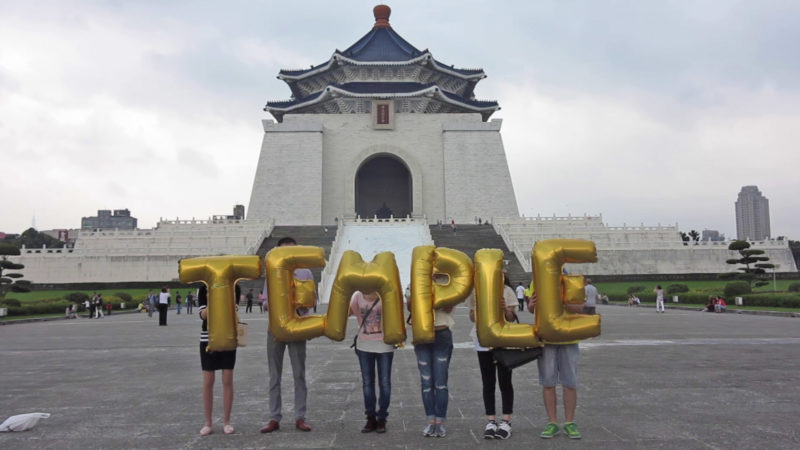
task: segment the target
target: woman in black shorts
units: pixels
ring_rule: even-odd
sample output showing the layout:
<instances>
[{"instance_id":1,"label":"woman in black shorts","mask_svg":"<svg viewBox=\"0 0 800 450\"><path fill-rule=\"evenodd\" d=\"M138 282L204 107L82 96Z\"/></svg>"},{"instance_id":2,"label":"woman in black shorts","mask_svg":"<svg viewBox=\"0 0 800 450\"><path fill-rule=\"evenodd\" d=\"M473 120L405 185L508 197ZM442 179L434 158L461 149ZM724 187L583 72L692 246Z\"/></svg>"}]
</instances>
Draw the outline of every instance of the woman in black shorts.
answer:
<instances>
[{"instance_id":1,"label":"woman in black shorts","mask_svg":"<svg viewBox=\"0 0 800 450\"><path fill-rule=\"evenodd\" d=\"M202 328L200 342L201 365L203 372L203 399L205 419L205 424L200 431L201 437L213 433L212 423L213 390L215 379L215 370L222 370L223 394L223 407L224 411L223 422L223 433L232 434L234 429L230 422L231 411L233 402L233 373L236 357L236 350L227 351L207 352L208 339L207 316L208 290L204 283L199 289L198 298L199 314L202 321Z\"/></svg>"}]
</instances>

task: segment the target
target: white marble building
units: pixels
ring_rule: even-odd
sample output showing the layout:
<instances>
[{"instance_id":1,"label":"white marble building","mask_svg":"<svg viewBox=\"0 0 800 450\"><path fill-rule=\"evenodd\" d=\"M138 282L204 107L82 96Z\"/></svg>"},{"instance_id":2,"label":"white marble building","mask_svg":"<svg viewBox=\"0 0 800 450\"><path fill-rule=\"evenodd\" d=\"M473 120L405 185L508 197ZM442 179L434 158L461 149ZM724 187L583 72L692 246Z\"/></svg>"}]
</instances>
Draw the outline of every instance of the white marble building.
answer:
<instances>
[{"instance_id":1,"label":"white marble building","mask_svg":"<svg viewBox=\"0 0 800 450\"><path fill-rule=\"evenodd\" d=\"M426 216L430 220L469 222L475 217L519 215L500 132L501 121L488 119L499 107L498 102L475 100L475 85L486 76L482 69L459 69L438 62L428 50L420 51L397 34L388 23L389 7L379 6L374 9L376 21L372 30L345 51L337 51L325 62L305 70L282 70L278 76L291 88L291 100L268 102L266 108L278 121L264 120L265 133L248 210L248 219L274 219L276 224L308 225L335 224L337 218L348 217Z\"/></svg>"}]
</instances>

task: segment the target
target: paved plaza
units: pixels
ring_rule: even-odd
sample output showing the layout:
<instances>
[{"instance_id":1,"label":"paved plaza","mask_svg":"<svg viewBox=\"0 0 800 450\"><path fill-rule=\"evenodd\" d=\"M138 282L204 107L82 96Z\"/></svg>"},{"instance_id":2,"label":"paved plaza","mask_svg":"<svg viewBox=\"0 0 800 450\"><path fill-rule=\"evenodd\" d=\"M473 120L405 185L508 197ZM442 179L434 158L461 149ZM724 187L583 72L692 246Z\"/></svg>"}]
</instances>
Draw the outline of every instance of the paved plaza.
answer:
<instances>
[{"instance_id":1,"label":"paved plaza","mask_svg":"<svg viewBox=\"0 0 800 450\"><path fill-rule=\"evenodd\" d=\"M478 362L468 334L467 308L456 308L455 348L450 371L450 393L448 437L427 439L420 434L425 423L414 354L410 346L397 352L394 360L392 401L387 434L360 434L364 420L358 361L349 346L356 324L351 320L347 339L337 343L321 337L308 342L309 434L294 429L292 419L292 384L288 360L284 380L284 417L281 430L266 436L258 432L267 420L266 314L243 314L250 327L250 346L239 349L235 374L234 435L224 436L218 421L213 436L197 436L202 424L201 377L198 352L200 322L196 316L169 314L169 327L157 327L157 319L143 314L113 315L103 319L28 323L0 327L0 417L27 412L50 412L32 431L0 434L0 448L463 448L517 446L544 448L700 448L800 448L800 319L670 310L658 315L653 309L601 306L603 336L581 343L579 402L576 418L584 439L572 442L562 434L547 442L537 437L546 422L535 363L514 371L515 403L513 435L509 441L484 441L481 437L484 421ZM215 388L215 419L221 416L221 384ZM530 322L532 315L523 312L521 318Z\"/></svg>"}]
</instances>

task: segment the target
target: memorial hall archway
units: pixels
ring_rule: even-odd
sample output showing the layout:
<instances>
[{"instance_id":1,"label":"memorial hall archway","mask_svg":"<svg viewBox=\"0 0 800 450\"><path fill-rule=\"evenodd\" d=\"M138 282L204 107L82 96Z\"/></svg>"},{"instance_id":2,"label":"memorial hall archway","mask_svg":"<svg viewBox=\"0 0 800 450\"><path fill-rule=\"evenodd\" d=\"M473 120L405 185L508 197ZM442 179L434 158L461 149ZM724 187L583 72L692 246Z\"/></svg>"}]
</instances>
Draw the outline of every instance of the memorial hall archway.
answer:
<instances>
[{"instance_id":1,"label":"memorial hall archway","mask_svg":"<svg viewBox=\"0 0 800 450\"><path fill-rule=\"evenodd\" d=\"M358 169L355 179L355 201L356 213L362 217L372 217L387 218L391 216L398 217L404 217L411 214L413 210L412 181L411 173L405 163L394 155L386 154L378 154L364 161Z\"/></svg>"}]
</instances>

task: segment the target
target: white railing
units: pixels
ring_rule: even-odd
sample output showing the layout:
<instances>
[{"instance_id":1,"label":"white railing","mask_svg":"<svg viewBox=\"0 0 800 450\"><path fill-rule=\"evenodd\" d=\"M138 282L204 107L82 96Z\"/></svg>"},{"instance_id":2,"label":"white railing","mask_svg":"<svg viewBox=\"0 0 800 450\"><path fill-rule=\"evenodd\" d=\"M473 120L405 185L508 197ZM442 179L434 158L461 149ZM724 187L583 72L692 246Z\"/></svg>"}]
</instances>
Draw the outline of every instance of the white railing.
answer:
<instances>
[{"instance_id":1,"label":"white railing","mask_svg":"<svg viewBox=\"0 0 800 450\"><path fill-rule=\"evenodd\" d=\"M346 221L342 220L337 228L336 234L333 240L326 265L320 275L320 288L319 292L323 293L330 290L326 288L329 284L329 280L333 280L338 269L338 258L335 256L340 254L340 248L341 243L340 237ZM322 301L327 301L327 297L321 297Z\"/></svg>"},{"instance_id":2,"label":"white railing","mask_svg":"<svg viewBox=\"0 0 800 450\"><path fill-rule=\"evenodd\" d=\"M275 221L273 218L269 223L268 227L267 227L260 233L252 244L247 250L246 254L252 255L257 253L263 240L267 238L271 233L274 227Z\"/></svg>"},{"instance_id":3,"label":"white railing","mask_svg":"<svg viewBox=\"0 0 800 450\"><path fill-rule=\"evenodd\" d=\"M427 219L425 215L423 215L400 217L378 218L377 216L369 217L362 217L357 215L353 216L346 216L341 219L339 225L344 225L345 223L360 224L379 224L392 225L408 223L427 223Z\"/></svg>"},{"instance_id":4,"label":"white railing","mask_svg":"<svg viewBox=\"0 0 800 450\"><path fill-rule=\"evenodd\" d=\"M494 229L502 238L509 250L513 252L523 269L527 272L532 272L531 260L527 257L530 250L523 251L523 246L520 245L517 240L512 240L503 224L494 223L492 224Z\"/></svg>"}]
</instances>

